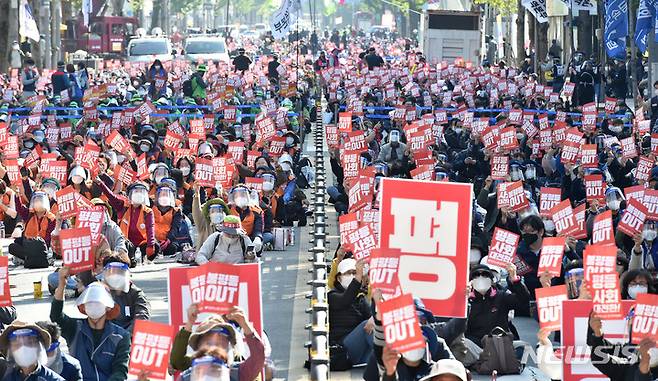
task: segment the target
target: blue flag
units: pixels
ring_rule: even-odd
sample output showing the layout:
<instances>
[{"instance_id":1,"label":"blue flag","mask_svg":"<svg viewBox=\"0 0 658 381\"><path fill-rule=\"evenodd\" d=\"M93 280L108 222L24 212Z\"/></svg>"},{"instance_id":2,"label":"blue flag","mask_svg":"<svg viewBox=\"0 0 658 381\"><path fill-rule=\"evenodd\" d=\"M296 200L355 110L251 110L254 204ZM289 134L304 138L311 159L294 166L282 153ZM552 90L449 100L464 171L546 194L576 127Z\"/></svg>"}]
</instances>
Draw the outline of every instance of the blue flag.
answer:
<instances>
[{"instance_id":1,"label":"blue flag","mask_svg":"<svg viewBox=\"0 0 658 381\"><path fill-rule=\"evenodd\" d=\"M640 0L639 9L638 7L635 35L635 43L639 51L644 54L647 49L647 41L650 31L651 33L655 10L652 4L647 0Z\"/></svg>"},{"instance_id":2,"label":"blue flag","mask_svg":"<svg viewBox=\"0 0 658 381\"><path fill-rule=\"evenodd\" d=\"M605 25L604 42L606 46L606 50L609 57L620 59L622 60L626 58L626 43L625 39L628 34L628 9L626 0L606 0L605 5Z\"/></svg>"}]
</instances>

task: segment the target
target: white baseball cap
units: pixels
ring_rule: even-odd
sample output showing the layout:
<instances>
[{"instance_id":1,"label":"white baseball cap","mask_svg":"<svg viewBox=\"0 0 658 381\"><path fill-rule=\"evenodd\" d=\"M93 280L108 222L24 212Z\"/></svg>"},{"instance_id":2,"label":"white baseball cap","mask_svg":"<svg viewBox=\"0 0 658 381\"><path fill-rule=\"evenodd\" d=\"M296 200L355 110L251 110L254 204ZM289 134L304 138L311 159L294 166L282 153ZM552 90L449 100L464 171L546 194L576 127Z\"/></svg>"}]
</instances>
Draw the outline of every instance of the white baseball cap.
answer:
<instances>
[{"instance_id":1,"label":"white baseball cap","mask_svg":"<svg viewBox=\"0 0 658 381\"><path fill-rule=\"evenodd\" d=\"M343 259L338 265L337 268L337 272L341 274L343 274L348 271L352 270L356 270L356 262L354 259L350 258L345 258L347 259Z\"/></svg>"},{"instance_id":2,"label":"white baseball cap","mask_svg":"<svg viewBox=\"0 0 658 381\"><path fill-rule=\"evenodd\" d=\"M447 374L456 376L462 381L467 381L467 375L466 370L462 363L457 360L451 359L443 359L434 363L431 368L429 374L425 377L424 377L419 381L430 381L434 377Z\"/></svg>"}]
</instances>

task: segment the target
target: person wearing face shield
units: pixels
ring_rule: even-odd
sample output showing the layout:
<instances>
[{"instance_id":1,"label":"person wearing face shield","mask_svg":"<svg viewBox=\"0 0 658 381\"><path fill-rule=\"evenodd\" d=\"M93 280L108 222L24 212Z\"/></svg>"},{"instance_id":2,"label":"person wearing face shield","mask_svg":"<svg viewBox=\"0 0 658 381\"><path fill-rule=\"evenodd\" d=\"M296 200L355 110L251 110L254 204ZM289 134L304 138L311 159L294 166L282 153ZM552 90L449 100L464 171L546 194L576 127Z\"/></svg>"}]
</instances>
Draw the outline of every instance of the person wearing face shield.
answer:
<instances>
[{"instance_id":1,"label":"person wearing face shield","mask_svg":"<svg viewBox=\"0 0 658 381\"><path fill-rule=\"evenodd\" d=\"M221 225L225 216L229 213L229 208L222 198L212 198L201 205L202 194L199 186L195 183L194 188L194 195L192 205L192 213L194 225L196 226L197 232L196 245L195 247L198 252L202 245L212 233L221 231Z\"/></svg>"},{"instance_id":2,"label":"person wearing face shield","mask_svg":"<svg viewBox=\"0 0 658 381\"><path fill-rule=\"evenodd\" d=\"M15 239L13 243L9 245L9 252L16 258L21 261L26 268L45 268L49 266L47 255L47 250L51 243L51 237L56 225L56 216L51 212L50 199L45 192L38 191L32 193L29 206L24 206L20 196L16 198L16 205L18 214L24 222L24 226L21 237Z\"/></svg>"},{"instance_id":3,"label":"person wearing face shield","mask_svg":"<svg viewBox=\"0 0 658 381\"><path fill-rule=\"evenodd\" d=\"M257 250L249 237L243 229L239 217L235 215L226 215L222 220L220 231L210 234L201 246L196 255L195 262L200 265L210 262L217 262L233 264L243 263L254 260Z\"/></svg>"},{"instance_id":4,"label":"person wearing face shield","mask_svg":"<svg viewBox=\"0 0 658 381\"><path fill-rule=\"evenodd\" d=\"M79 381L83 379L81 366L79 361L67 353L64 353L60 347L61 328L57 324L50 321L40 321L35 324L47 332L48 332L51 338L51 343L49 347L45 349L47 357L47 360L45 366L59 375L66 381Z\"/></svg>"},{"instance_id":5,"label":"person wearing face shield","mask_svg":"<svg viewBox=\"0 0 658 381\"><path fill-rule=\"evenodd\" d=\"M495 287L493 273L489 267L485 265L476 266L470 273L470 280L469 309L465 334L467 340L482 348L481 339L490 333L494 328L499 327L508 332L510 331L508 316L510 310L526 308L530 296L528 290L516 273L516 267L511 263L506 269L508 273L507 282L508 290L504 291Z\"/></svg>"},{"instance_id":6,"label":"person wearing face shield","mask_svg":"<svg viewBox=\"0 0 658 381\"><path fill-rule=\"evenodd\" d=\"M298 180L295 174L298 166L293 168L293 164L292 157L288 154L283 154L279 160L279 165L281 166L282 172L279 177L281 184L282 193L275 218L280 221L285 226L293 226L294 221L298 221L298 226L305 226L307 222L306 209L309 204L305 194L298 185Z\"/></svg>"},{"instance_id":7,"label":"person wearing face shield","mask_svg":"<svg viewBox=\"0 0 658 381\"><path fill-rule=\"evenodd\" d=\"M345 258L338 263L336 279L334 286L327 295L329 307L329 345L341 345L347 353L347 361L353 365L361 364L367 362L372 352L373 344L371 333L372 329L371 310L364 291L364 264L363 260L357 261L352 258Z\"/></svg>"},{"instance_id":8,"label":"person wearing face shield","mask_svg":"<svg viewBox=\"0 0 658 381\"><path fill-rule=\"evenodd\" d=\"M405 143L401 142L401 132L398 130L391 130L388 137L388 142L382 145L377 159L386 163L390 166L397 161L401 161L404 159L407 146Z\"/></svg>"},{"instance_id":9,"label":"person wearing face shield","mask_svg":"<svg viewBox=\"0 0 658 381\"><path fill-rule=\"evenodd\" d=\"M612 215L613 223L615 229L621 217L621 213L625 206L625 198L622 192L619 188L615 187L608 187L605 192L605 197L607 209L612 211Z\"/></svg>"},{"instance_id":10,"label":"person wearing face shield","mask_svg":"<svg viewBox=\"0 0 658 381\"><path fill-rule=\"evenodd\" d=\"M65 380L60 375L45 366L45 349L51 346L51 338L49 333L41 328L37 325L16 321L6 328L0 336L0 350L7 354L13 365L4 374L3 380L13 381L30 380L58 381Z\"/></svg>"},{"instance_id":11,"label":"person wearing face shield","mask_svg":"<svg viewBox=\"0 0 658 381\"><path fill-rule=\"evenodd\" d=\"M166 164L162 163L156 163L151 169L150 167L151 173L151 180L156 187L159 186L163 179L170 178L170 172L169 168Z\"/></svg>"},{"instance_id":12,"label":"person wearing face shield","mask_svg":"<svg viewBox=\"0 0 658 381\"><path fill-rule=\"evenodd\" d=\"M263 341L253 327L252 323L246 319L244 311L238 307L234 307L224 316L212 315L202 322L192 331L194 325L198 317L197 305L193 304L188 308L187 315L188 319L186 324L176 335L172 348L170 361L173 368L177 370L183 371L178 380L183 381L192 380L223 380L246 381L255 379L262 370L265 363L265 347ZM224 375L207 373L208 369L199 369L198 359L208 355L210 352L214 359L221 361ZM236 352L240 346L244 347L245 343L250 355L245 361L235 362ZM189 358L186 354L188 345L194 352Z\"/></svg>"},{"instance_id":13,"label":"person wearing face shield","mask_svg":"<svg viewBox=\"0 0 658 381\"><path fill-rule=\"evenodd\" d=\"M154 217L153 210L147 205L150 203L147 186L140 182L132 183L126 190L127 197L120 197L114 194L107 186L107 185L98 178L94 182L102 189L103 193L107 198L110 205L117 216L118 224L123 234L130 242L129 253L131 259L134 258L134 254L137 248L151 261L156 257L159 252L159 244L155 238Z\"/></svg>"},{"instance_id":14,"label":"person wearing face shield","mask_svg":"<svg viewBox=\"0 0 658 381\"><path fill-rule=\"evenodd\" d=\"M262 247L263 219L263 212L259 205L250 205L249 201L250 191L245 185L238 185L232 189L229 193L230 214L238 216L240 218L242 227L247 235L253 242L256 252L260 252Z\"/></svg>"},{"instance_id":15,"label":"person wearing face shield","mask_svg":"<svg viewBox=\"0 0 658 381\"><path fill-rule=\"evenodd\" d=\"M163 182L156 188L155 197L155 207L153 211L155 226L155 235L164 256L171 256L182 250L184 244L192 245L192 241L189 233L188 226L184 221L184 217L180 208L176 204L176 198L175 187L168 183Z\"/></svg>"},{"instance_id":16,"label":"person wearing face shield","mask_svg":"<svg viewBox=\"0 0 658 381\"><path fill-rule=\"evenodd\" d=\"M103 261L103 271L101 276L103 283L107 286L114 301L119 307L119 314L112 322L123 328L131 333L136 320L149 320L151 315L150 308L150 304L143 291L134 284L130 278L130 274L129 263L124 262L120 257L114 256L108 256Z\"/></svg>"},{"instance_id":17,"label":"person wearing face shield","mask_svg":"<svg viewBox=\"0 0 658 381\"><path fill-rule=\"evenodd\" d=\"M632 239L634 244L631 253L629 264L629 269L645 269L654 270L658 265L658 221L646 220L642 232L637 234ZM624 244L627 239L624 235Z\"/></svg>"},{"instance_id":18,"label":"person wearing face shield","mask_svg":"<svg viewBox=\"0 0 658 381\"><path fill-rule=\"evenodd\" d=\"M130 332L111 321L119 316L119 306L114 301L104 283L96 282L89 285L78 298L76 302L78 309L87 318L73 318L63 313L64 295L69 270L66 266L59 271L59 282L51 303L50 320L58 324L61 328L62 337L67 341L70 350L70 354L80 362L84 380L117 381L127 379L128 363L130 353Z\"/></svg>"}]
</instances>

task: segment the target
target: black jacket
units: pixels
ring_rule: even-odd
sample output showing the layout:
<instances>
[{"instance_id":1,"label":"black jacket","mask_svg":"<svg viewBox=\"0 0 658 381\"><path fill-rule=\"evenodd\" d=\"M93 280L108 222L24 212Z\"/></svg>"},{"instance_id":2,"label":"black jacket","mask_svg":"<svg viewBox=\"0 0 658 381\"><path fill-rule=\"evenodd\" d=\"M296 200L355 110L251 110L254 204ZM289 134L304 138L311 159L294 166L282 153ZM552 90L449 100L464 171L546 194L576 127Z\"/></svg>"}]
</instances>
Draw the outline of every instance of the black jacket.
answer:
<instances>
[{"instance_id":1,"label":"black jacket","mask_svg":"<svg viewBox=\"0 0 658 381\"><path fill-rule=\"evenodd\" d=\"M484 296L476 292L469 299L470 306L465 336L476 344L481 346L480 342L483 337L491 332L494 327L500 327L509 332L508 316L508 312L513 309L521 308L524 304L528 302L529 294L527 289L521 281L512 282L509 278L507 280L509 291L492 288Z\"/></svg>"},{"instance_id":2,"label":"black jacket","mask_svg":"<svg viewBox=\"0 0 658 381\"><path fill-rule=\"evenodd\" d=\"M653 380L658 377L658 368L652 368L650 374L642 375L639 371L639 364L637 359L632 357L626 357L625 353L634 353L635 349L631 347L629 343L617 344L612 344L603 337L596 337L590 327L588 327L587 338L587 344L591 349L591 361L598 370L613 381L637 380L646 381ZM609 356L614 356L617 360L612 360Z\"/></svg>"},{"instance_id":3,"label":"black jacket","mask_svg":"<svg viewBox=\"0 0 658 381\"><path fill-rule=\"evenodd\" d=\"M328 292L330 329L329 336L330 344L341 343L344 337L348 334L358 325L365 320L369 319L371 315L371 311L365 295L361 293L361 284L355 280L352 281L346 290L342 287L340 283L336 281L335 288Z\"/></svg>"}]
</instances>

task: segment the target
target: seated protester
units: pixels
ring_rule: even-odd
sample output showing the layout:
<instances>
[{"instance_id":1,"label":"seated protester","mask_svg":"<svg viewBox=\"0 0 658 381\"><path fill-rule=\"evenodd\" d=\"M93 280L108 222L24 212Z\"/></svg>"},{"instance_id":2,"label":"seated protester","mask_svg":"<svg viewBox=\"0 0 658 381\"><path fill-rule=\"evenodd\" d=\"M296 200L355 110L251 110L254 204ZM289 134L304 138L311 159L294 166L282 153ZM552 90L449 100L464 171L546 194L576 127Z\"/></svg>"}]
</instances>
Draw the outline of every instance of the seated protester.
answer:
<instances>
[{"instance_id":1,"label":"seated protester","mask_svg":"<svg viewBox=\"0 0 658 381\"><path fill-rule=\"evenodd\" d=\"M194 185L194 177L193 173L194 163L189 157L185 156L180 158L176 164L176 169L173 169L171 173L172 178L176 179L178 194L177 199L182 200L182 207L183 213L191 219L192 219L192 205L194 194L193 183Z\"/></svg>"},{"instance_id":2,"label":"seated protester","mask_svg":"<svg viewBox=\"0 0 658 381\"><path fill-rule=\"evenodd\" d=\"M309 204L305 194L298 186L292 166L292 159L290 155L284 154L279 160L282 172L283 181L281 186L282 190L282 194L279 199L281 204L278 208L276 218L281 221L284 226L292 226L294 221L298 221L298 226L305 226L307 221L306 214L306 208Z\"/></svg>"},{"instance_id":3,"label":"seated protester","mask_svg":"<svg viewBox=\"0 0 658 381\"><path fill-rule=\"evenodd\" d=\"M591 362L597 370L607 377L612 381L637 380L645 380L649 381L658 378L658 365L655 361L651 361L650 351L656 344L651 338L645 338L640 341L639 346L631 345L630 341L619 343L612 343L605 339L601 320L597 314L592 311L589 316L587 335L587 344L590 348L591 352Z\"/></svg>"},{"instance_id":4,"label":"seated protester","mask_svg":"<svg viewBox=\"0 0 658 381\"><path fill-rule=\"evenodd\" d=\"M327 295L329 307L329 339L330 345L341 345L347 353L347 358L352 365L366 363L371 353L373 345L371 333L372 329L371 312L366 295L362 291L364 279L363 261L356 261L352 258L342 259L337 268L337 281Z\"/></svg>"},{"instance_id":5,"label":"seated protester","mask_svg":"<svg viewBox=\"0 0 658 381\"><path fill-rule=\"evenodd\" d=\"M631 252L629 268L643 268L649 270L655 270L658 266L658 239L656 239L658 235L658 222L647 220L644 225L642 233L636 234L633 238L633 242L634 244Z\"/></svg>"},{"instance_id":6,"label":"seated protester","mask_svg":"<svg viewBox=\"0 0 658 381\"><path fill-rule=\"evenodd\" d=\"M521 308L528 303L529 297L528 290L516 274L516 267L511 263L507 269L508 274L507 281L508 291L499 290L493 283L494 276L490 268L485 265L479 265L470 272L470 284L472 289L469 296L469 309L465 337L482 349L481 339L495 328L499 327L508 332L510 331L508 316L510 310Z\"/></svg>"},{"instance_id":7,"label":"seated protester","mask_svg":"<svg viewBox=\"0 0 658 381\"><path fill-rule=\"evenodd\" d=\"M242 228L239 217L232 215L227 215L223 220L220 231L213 233L208 237L199 250L195 258L196 264L201 265L210 262L219 262L232 264L243 263L255 259L255 249L250 239Z\"/></svg>"},{"instance_id":8,"label":"seated protester","mask_svg":"<svg viewBox=\"0 0 658 381\"><path fill-rule=\"evenodd\" d=\"M51 339L49 333L35 324L31 324L15 321L3 331L0 337L0 349L3 353L7 353L14 363L5 371L2 381L9 381L37 380L41 381L60 381L65 380L60 375L45 366L45 350L51 346Z\"/></svg>"},{"instance_id":9,"label":"seated protester","mask_svg":"<svg viewBox=\"0 0 658 381\"><path fill-rule=\"evenodd\" d=\"M207 201L201 206L200 188L196 183L194 186L194 196L192 208L193 221L197 231L197 238L195 247L198 251L210 235L221 230L223 220L228 213L229 215L229 209L226 203L220 198L214 198Z\"/></svg>"},{"instance_id":10,"label":"seated protester","mask_svg":"<svg viewBox=\"0 0 658 381\"><path fill-rule=\"evenodd\" d=\"M127 379L128 363L130 352L130 333L111 321L119 315L119 307L114 301L103 283L97 282L90 284L76 301L78 308L82 314L86 315L87 319L72 318L63 313L64 297L64 289L69 271L66 267L60 270L59 282L51 306L50 319L61 327L62 335L67 342L71 351L71 355L80 361L84 380L119 381Z\"/></svg>"},{"instance_id":11,"label":"seated protester","mask_svg":"<svg viewBox=\"0 0 658 381\"><path fill-rule=\"evenodd\" d=\"M46 348L47 360L46 366L59 375L67 381L79 381L83 380L81 367L79 361L71 356L67 353L63 353L60 347L60 341L61 329L57 324L49 321L40 321L35 324L49 333L51 338L51 345L47 348Z\"/></svg>"},{"instance_id":12,"label":"seated protester","mask_svg":"<svg viewBox=\"0 0 658 381\"><path fill-rule=\"evenodd\" d=\"M189 380L194 367L192 359L209 350L216 350L221 360L230 367L230 380L243 381L250 381L255 379L264 367L265 357L265 351L263 343L260 337L255 331L252 325L246 318L243 311L238 307L233 307L229 313L225 315L226 319L216 315L208 318L197 326L195 332L190 332L197 318L197 306L193 304L188 309L188 320L185 326L176 335L171 352L171 364L174 369L184 372L180 375L182 380ZM249 356L246 360L236 363L234 361L234 351L238 342L238 334L234 326L230 321L234 321L242 331L241 336L249 352ZM195 353L190 357L186 356L188 344Z\"/></svg>"},{"instance_id":13,"label":"seated protester","mask_svg":"<svg viewBox=\"0 0 658 381\"><path fill-rule=\"evenodd\" d=\"M441 359L432 363L427 375L423 376L419 381L471 381L470 373L466 369L462 363L454 359ZM400 358L405 359L400 354L385 347L383 351L383 362L385 370L384 374L381 379L383 381L392 381L401 380L397 373L398 365Z\"/></svg>"},{"instance_id":14,"label":"seated protester","mask_svg":"<svg viewBox=\"0 0 658 381\"><path fill-rule=\"evenodd\" d=\"M130 257L134 259L134 253L138 247L144 255L145 254L149 261L154 259L158 253L159 249L159 245L156 241L154 227L154 218L153 211L147 206L148 200L148 188L142 183L137 182L130 185L126 191L128 198L123 197L119 197L110 190L104 182L97 180L96 182L101 188L118 217L119 225L123 234L133 246L129 251Z\"/></svg>"},{"instance_id":15,"label":"seated protester","mask_svg":"<svg viewBox=\"0 0 658 381\"><path fill-rule=\"evenodd\" d=\"M102 273L103 282L107 285L114 301L119 307L119 315L111 321L128 331L132 332L135 320L149 320L150 316L150 305L143 291L134 284L130 279L130 272L128 263L119 257L109 256L104 259L104 269Z\"/></svg>"},{"instance_id":16,"label":"seated protester","mask_svg":"<svg viewBox=\"0 0 658 381\"><path fill-rule=\"evenodd\" d=\"M4 181L0 181L0 222L3 222L5 226L5 234L7 237L11 235L16 225L18 214L16 208L16 202L17 194L12 189L8 187ZM1 239L6 237L0 237Z\"/></svg>"},{"instance_id":17,"label":"seated protester","mask_svg":"<svg viewBox=\"0 0 658 381\"><path fill-rule=\"evenodd\" d=\"M9 245L9 253L15 257L23 261L26 268L45 268L49 266L46 252L51 240L51 235L55 227L56 221L55 215L50 212L50 201L48 195L44 192L38 192L32 193L29 208L25 207L20 198L16 198L17 202L17 211L25 225L23 230L22 237L15 239L14 243Z\"/></svg>"},{"instance_id":18,"label":"seated protester","mask_svg":"<svg viewBox=\"0 0 658 381\"><path fill-rule=\"evenodd\" d=\"M257 206L249 206L249 200L250 190L243 184L233 187L229 193L230 214L239 216L243 228L247 235L253 243L256 252L260 252L262 248L263 216L262 210Z\"/></svg>"},{"instance_id":19,"label":"seated protester","mask_svg":"<svg viewBox=\"0 0 658 381\"><path fill-rule=\"evenodd\" d=\"M88 182L88 173L86 169L81 166L76 166L71 169L68 177L68 181L67 185L71 185L77 192L88 199L92 199L101 195L101 189L92 182Z\"/></svg>"},{"instance_id":20,"label":"seated protester","mask_svg":"<svg viewBox=\"0 0 658 381\"><path fill-rule=\"evenodd\" d=\"M155 235L164 256L172 256L181 251L184 244L191 245L192 241L190 235L187 223L184 221L184 217L180 208L176 206L176 187L166 180L156 187L155 202L155 207L153 211L155 226Z\"/></svg>"}]
</instances>

